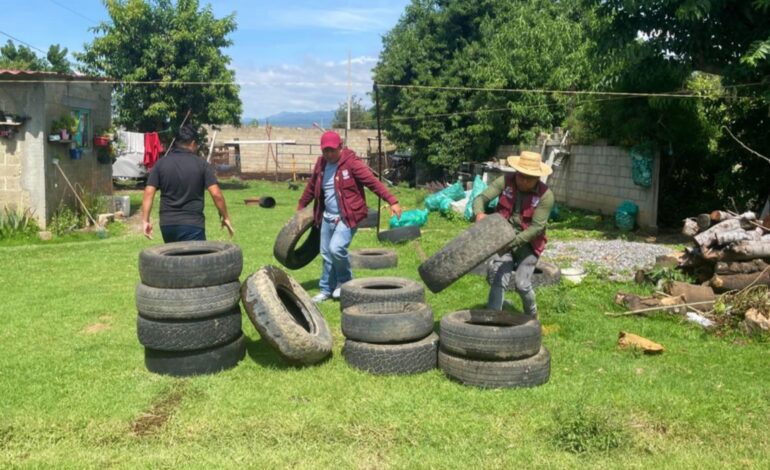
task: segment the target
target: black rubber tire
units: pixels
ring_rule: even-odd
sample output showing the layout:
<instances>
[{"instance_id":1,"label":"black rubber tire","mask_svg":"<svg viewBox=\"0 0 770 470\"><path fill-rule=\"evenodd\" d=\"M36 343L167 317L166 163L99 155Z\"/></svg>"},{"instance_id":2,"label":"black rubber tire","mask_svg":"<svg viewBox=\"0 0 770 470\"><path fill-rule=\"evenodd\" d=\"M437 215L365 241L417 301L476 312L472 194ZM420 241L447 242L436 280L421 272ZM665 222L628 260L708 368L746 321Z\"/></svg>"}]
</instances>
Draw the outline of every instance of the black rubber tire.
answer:
<instances>
[{"instance_id":1,"label":"black rubber tire","mask_svg":"<svg viewBox=\"0 0 770 470\"><path fill-rule=\"evenodd\" d=\"M359 228L373 228L377 226L378 218L378 211L375 209L368 209L367 217L360 222L357 226Z\"/></svg>"},{"instance_id":2,"label":"black rubber tire","mask_svg":"<svg viewBox=\"0 0 770 470\"><path fill-rule=\"evenodd\" d=\"M433 330L434 321L431 307L424 303L410 302L381 302L355 305L343 310L341 320L341 327L343 335L348 339L361 342L381 344L408 342L427 337Z\"/></svg>"},{"instance_id":3,"label":"black rubber tire","mask_svg":"<svg viewBox=\"0 0 770 470\"><path fill-rule=\"evenodd\" d=\"M483 388L500 388L533 387L544 384L549 381L550 371L550 354L545 347L541 347L539 353L529 358L511 361L482 361L465 358L453 355L441 349L438 354L438 367L449 377L467 385L471 385Z\"/></svg>"},{"instance_id":4,"label":"black rubber tire","mask_svg":"<svg viewBox=\"0 0 770 470\"><path fill-rule=\"evenodd\" d=\"M264 197L260 197L260 201L259 203L260 207L265 208L274 208L276 205L276 201L273 197L269 196L262 196Z\"/></svg>"},{"instance_id":5,"label":"black rubber tire","mask_svg":"<svg viewBox=\"0 0 770 470\"><path fill-rule=\"evenodd\" d=\"M404 375L421 373L436 368L439 337L434 332L427 337L415 342L396 344L374 344L349 340L345 341L342 353L346 361L355 368L377 375Z\"/></svg>"},{"instance_id":6,"label":"black rubber tire","mask_svg":"<svg viewBox=\"0 0 770 470\"><path fill-rule=\"evenodd\" d=\"M561 271L559 267L554 264L538 260L531 280L533 289L545 286L559 284L561 279ZM491 269L491 265L486 265L486 276L487 282L490 286L494 279L495 271ZM508 291L515 291L515 275L512 275L507 288Z\"/></svg>"},{"instance_id":7,"label":"black rubber tire","mask_svg":"<svg viewBox=\"0 0 770 470\"><path fill-rule=\"evenodd\" d=\"M137 283L135 299L138 313L148 319L165 320L184 320L208 317L230 311L240 303L240 283L236 281L221 285L186 289L167 289L150 287L141 283Z\"/></svg>"},{"instance_id":8,"label":"black rubber tire","mask_svg":"<svg viewBox=\"0 0 770 470\"><path fill-rule=\"evenodd\" d=\"M420 276L431 291L437 293L443 290L464 275L512 242L516 232L510 223L498 214L491 214L481 221L474 224L456 237L422 264L418 268Z\"/></svg>"},{"instance_id":9,"label":"black rubber tire","mask_svg":"<svg viewBox=\"0 0 770 470\"><path fill-rule=\"evenodd\" d=\"M276 238L273 249L274 257L286 268L295 270L304 267L315 259L320 254L320 230L313 225L314 219L312 206L308 206L295 214L283 227ZM308 230L308 236L301 246L297 247L297 245Z\"/></svg>"},{"instance_id":10,"label":"black rubber tire","mask_svg":"<svg viewBox=\"0 0 770 470\"><path fill-rule=\"evenodd\" d=\"M137 335L140 343L147 348L162 351L188 351L209 348L229 342L242 334L241 327L241 312L239 306L226 313L202 319L179 321L159 321L145 318L141 315L137 315Z\"/></svg>"},{"instance_id":11,"label":"black rubber tire","mask_svg":"<svg viewBox=\"0 0 770 470\"><path fill-rule=\"evenodd\" d=\"M242 287L241 293L243 302L249 317L262 337L285 359L292 364L307 365L320 362L331 354L332 346L332 336L327 322L302 286L282 270L274 266L265 266L247 278Z\"/></svg>"},{"instance_id":12,"label":"black rubber tire","mask_svg":"<svg viewBox=\"0 0 770 470\"><path fill-rule=\"evenodd\" d=\"M425 302L424 287L416 281L398 277L370 277L368 278L354 279L342 285L340 296L340 306L342 310L357 304L401 301L406 302Z\"/></svg>"},{"instance_id":13,"label":"black rubber tire","mask_svg":"<svg viewBox=\"0 0 770 470\"><path fill-rule=\"evenodd\" d=\"M389 249L358 249L350 251L349 255L351 267L355 269L383 269L397 266L398 262L397 251Z\"/></svg>"},{"instance_id":14,"label":"black rubber tire","mask_svg":"<svg viewBox=\"0 0 770 470\"><path fill-rule=\"evenodd\" d=\"M241 273L243 265L243 257L240 247L231 243L211 241L186 241L159 245L144 249L139 256L139 272L142 283L151 287L173 289L193 288L219 285L237 281Z\"/></svg>"},{"instance_id":15,"label":"black rubber tire","mask_svg":"<svg viewBox=\"0 0 770 470\"><path fill-rule=\"evenodd\" d=\"M191 351L177 352L159 351L147 348L145 350L145 365L148 370L155 373L180 377L196 375L211 374L234 367L245 357L246 347L244 336L241 335L232 342L212 348Z\"/></svg>"},{"instance_id":16,"label":"black rubber tire","mask_svg":"<svg viewBox=\"0 0 770 470\"><path fill-rule=\"evenodd\" d=\"M539 352L541 345L541 326L538 320L528 315L492 310L463 310L445 315L440 322L440 331L443 349L455 355L472 359L497 360L511 360L534 356Z\"/></svg>"},{"instance_id":17,"label":"black rubber tire","mask_svg":"<svg viewBox=\"0 0 770 470\"><path fill-rule=\"evenodd\" d=\"M378 232L378 240L382 242L397 243L401 243L420 238L421 235L420 226L405 226Z\"/></svg>"}]
</instances>

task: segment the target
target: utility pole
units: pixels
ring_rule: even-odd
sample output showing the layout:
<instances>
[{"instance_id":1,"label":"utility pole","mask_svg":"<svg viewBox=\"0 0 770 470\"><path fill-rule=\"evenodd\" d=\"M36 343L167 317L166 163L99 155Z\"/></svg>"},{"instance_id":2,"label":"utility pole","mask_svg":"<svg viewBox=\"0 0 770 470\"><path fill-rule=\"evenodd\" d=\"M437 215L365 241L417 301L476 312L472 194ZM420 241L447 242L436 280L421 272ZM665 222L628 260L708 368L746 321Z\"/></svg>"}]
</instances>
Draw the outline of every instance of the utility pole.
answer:
<instances>
[{"instance_id":1,"label":"utility pole","mask_svg":"<svg viewBox=\"0 0 770 470\"><path fill-rule=\"evenodd\" d=\"M347 146L348 140L348 132L351 128L351 106L352 76L351 53L349 50L348 57L348 81L347 114L347 123L345 133L345 143Z\"/></svg>"}]
</instances>

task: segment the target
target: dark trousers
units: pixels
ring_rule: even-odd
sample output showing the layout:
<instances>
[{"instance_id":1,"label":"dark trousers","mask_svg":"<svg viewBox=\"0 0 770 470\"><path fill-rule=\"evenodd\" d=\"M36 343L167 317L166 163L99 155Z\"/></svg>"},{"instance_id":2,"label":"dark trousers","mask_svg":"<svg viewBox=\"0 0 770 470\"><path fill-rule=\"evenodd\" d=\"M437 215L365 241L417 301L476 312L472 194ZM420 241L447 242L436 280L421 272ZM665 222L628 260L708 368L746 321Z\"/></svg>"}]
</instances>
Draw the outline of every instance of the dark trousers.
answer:
<instances>
[{"instance_id":1,"label":"dark trousers","mask_svg":"<svg viewBox=\"0 0 770 470\"><path fill-rule=\"evenodd\" d=\"M164 242L167 243L183 241L200 240L206 240L205 232L205 228L191 225L161 225L160 227Z\"/></svg>"}]
</instances>

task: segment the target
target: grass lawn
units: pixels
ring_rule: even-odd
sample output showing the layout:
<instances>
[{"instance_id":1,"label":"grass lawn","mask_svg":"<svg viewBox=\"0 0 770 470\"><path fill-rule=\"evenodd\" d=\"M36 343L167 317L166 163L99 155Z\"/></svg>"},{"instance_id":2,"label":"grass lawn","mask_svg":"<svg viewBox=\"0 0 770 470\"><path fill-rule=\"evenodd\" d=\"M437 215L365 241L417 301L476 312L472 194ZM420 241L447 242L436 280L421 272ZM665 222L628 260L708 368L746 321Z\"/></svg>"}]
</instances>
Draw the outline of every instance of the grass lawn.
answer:
<instances>
[{"instance_id":1,"label":"grass lawn","mask_svg":"<svg viewBox=\"0 0 770 470\"><path fill-rule=\"evenodd\" d=\"M244 314L243 328L248 340L248 355L236 368L213 376L177 379L151 374L143 366L143 350L136 338L134 296L139 251L160 242L125 229L106 239L0 247L0 322L0 467L147 467L374 468L655 467L680 468L767 467L770 457L770 349L767 342L740 336L718 338L673 317L609 318L602 313L616 309L612 302L616 290L645 292L635 285L608 282L590 274L581 285L542 288L538 294L545 344L552 353L551 382L536 389L492 391L470 388L448 380L439 370L408 377L375 377L348 367L340 353L343 341L337 302L320 306L334 333L333 359L315 367L288 368L264 342ZM265 264L278 264L271 255L274 237L293 212L300 194L281 185L254 181L244 188L224 190L245 260L242 279ZM481 277L467 276L440 294L426 294L437 320L446 313L485 304L488 286ZM431 214L419 244L429 256L467 225ZM617 334L623 329L662 343L668 351L658 357L616 350ZM398 246L399 268L356 273L357 277L392 275L418 279L416 248L412 243ZM313 295L317 292L320 258L293 274ZM552 231L551 240L579 236L596 228L589 221L577 223ZM208 239L224 239L212 201L207 197ZM271 195L279 202L275 210L244 206L244 197ZM363 229L355 237L352 248L379 247L372 229ZM402 205L413 209L423 195L399 188Z\"/></svg>"}]
</instances>

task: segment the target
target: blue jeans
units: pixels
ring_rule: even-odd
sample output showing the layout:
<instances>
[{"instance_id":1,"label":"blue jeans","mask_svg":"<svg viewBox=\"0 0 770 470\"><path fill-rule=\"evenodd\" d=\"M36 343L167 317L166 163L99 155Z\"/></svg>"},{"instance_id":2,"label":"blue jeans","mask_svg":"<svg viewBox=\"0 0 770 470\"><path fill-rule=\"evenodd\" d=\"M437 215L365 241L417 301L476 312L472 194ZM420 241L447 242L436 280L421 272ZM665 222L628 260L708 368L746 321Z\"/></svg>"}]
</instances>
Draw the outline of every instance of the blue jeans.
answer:
<instances>
[{"instance_id":1,"label":"blue jeans","mask_svg":"<svg viewBox=\"0 0 770 470\"><path fill-rule=\"evenodd\" d=\"M357 229L350 229L340 218L331 218L324 216L321 227L320 252L323 262L322 272L319 285L321 293L331 295L336 288L351 280L353 276L350 264L348 248Z\"/></svg>"},{"instance_id":2,"label":"blue jeans","mask_svg":"<svg viewBox=\"0 0 770 470\"><path fill-rule=\"evenodd\" d=\"M537 315L536 297L531 281L538 259L529 243L526 243L514 252L495 256L488 267L494 272L494 277L490 287L488 298L487 309L502 310L505 292L510 283L511 276L514 275L515 288L522 300L524 313L533 316Z\"/></svg>"},{"instance_id":3,"label":"blue jeans","mask_svg":"<svg viewBox=\"0 0 770 470\"><path fill-rule=\"evenodd\" d=\"M183 241L200 240L206 240L205 232L205 228L191 225L161 225L160 227L164 242L167 243Z\"/></svg>"}]
</instances>

